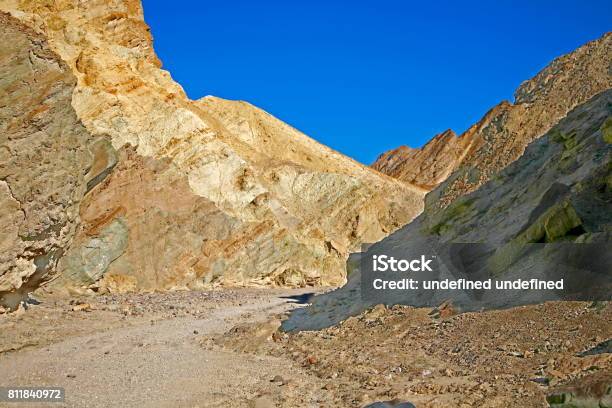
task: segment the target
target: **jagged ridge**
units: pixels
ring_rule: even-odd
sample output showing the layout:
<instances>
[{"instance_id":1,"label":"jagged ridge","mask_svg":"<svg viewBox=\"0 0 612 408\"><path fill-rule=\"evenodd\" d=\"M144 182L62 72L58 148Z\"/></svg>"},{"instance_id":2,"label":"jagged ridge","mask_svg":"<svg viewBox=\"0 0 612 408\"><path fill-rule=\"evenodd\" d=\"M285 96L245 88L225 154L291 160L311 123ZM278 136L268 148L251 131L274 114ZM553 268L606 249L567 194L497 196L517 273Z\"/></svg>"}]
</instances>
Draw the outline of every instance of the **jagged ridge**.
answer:
<instances>
[{"instance_id":1,"label":"jagged ridge","mask_svg":"<svg viewBox=\"0 0 612 408\"><path fill-rule=\"evenodd\" d=\"M612 33L607 33L601 38L591 42L566 55L557 58L530 80L526 81L516 90L514 104L504 101L494 107L478 122L457 138L449 130L436 136L421 149L398 149L382 154L373 165L375 169L402 180L432 189L440 185L428 198L426 206L431 207L445 207L457 198L472 191L485 182L493 175L521 156L526 146L533 140L546 132L572 109L598 93L612 87L612 67L610 57L612 53Z\"/></svg>"}]
</instances>

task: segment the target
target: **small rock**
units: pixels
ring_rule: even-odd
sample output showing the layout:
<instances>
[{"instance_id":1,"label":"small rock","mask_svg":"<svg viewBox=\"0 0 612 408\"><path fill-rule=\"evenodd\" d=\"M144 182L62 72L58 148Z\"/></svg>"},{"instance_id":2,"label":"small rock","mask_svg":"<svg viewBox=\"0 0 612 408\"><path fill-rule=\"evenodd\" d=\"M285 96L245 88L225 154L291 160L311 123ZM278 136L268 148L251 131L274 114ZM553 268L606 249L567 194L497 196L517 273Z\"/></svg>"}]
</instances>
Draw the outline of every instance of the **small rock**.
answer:
<instances>
[{"instance_id":1,"label":"small rock","mask_svg":"<svg viewBox=\"0 0 612 408\"><path fill-rule=\"evenodd\" d=\"M434 319L444 319L452 316L457 314L457 312L453 306L452 301L449 300L445 301L437 307L432 310L429 314L430 317Z\"/></svg>"},{"instance_id":2,"label":"small rock","mask_svg":"<svg viewBox=\"0 0 612 408\"><path fill-rule=\"evenodd\" d=\"M358 398L359 401L364 402L370 399L370 396L369 395L364 393L365 394L361 394Z\"/></svg>"},{"instance_id":3,"label":"small rock","mask_svg":"<svg viewBox=\"0 0 612 408\"><path fill-rule=\"evenodd\" d=\"M563 378L564 377L563 373L555 369L547 369L547 373L552 376L559 378Z\"/></svg>"},{"instance_id":4,"label":"small rock","mask_svg":"<svg viewBox=\"0 0 612 408\"><path fill-rule=\"evenodd\" d=\"M193 333L195 335L199 334L199 331L198 330L194 330Z\"/></svg>"},{"instance_id":5,"label":"small rock","mask_svg":"<svg viewBox=\"0 0 612 408\"><path fill-rule=\"evenodd\" d=\"M283 377L279 375L275 375L271 381L273 383L280 383L281 386L284 382L284 381Z\"/></svg>"},{"instance_id":6,"label":"small rock","mask_svg":"<svg viewBox=\"0 0 612 408\"><path fill-rule=\"evenodd\" d=\"M376 402L368 405L363 408L416 408L415 405L409 402L405 401L403 402L399 400L394 400L390 401L386 401Z\"/></svg>"},{"instance_id":7,"label":"small rock","mask_svg":"<svg viewBox=\"0 0 612 408\"><path fill-rule=\"evenodd\" d=\"M585 351L575 354L579 357L586 357L584 356L603 354L612 353L612 339L608 339L607 341L602 342L598 344L594 347Z\"/></svg>"},{"instance_id":8,"label":"small rock","mask_svg":"<svg viewBox=\"0 0 612 408\"><path fill-rule=\"evenodd\" d=\"M67 374L67 378L76 378L76 375L74 374Z\"/></svg>"},{"instance_id":9,"label":"small rock","mask_svg":"<svg viewBox=\"0 0 612 408\"><path fill-rule=\"evenodd\" d=\"M84 311L88 312L92 310L92 306L90 304L86 303L80 303L72 307L72 311L76 311L74 312L80 311Z\"/></svg>"},{"instance_id":10,"label":"small rock","mask_svg":"<svg viewBox=\"0 0 612 408\"><path fill-rule=\"evenodd\" d=\"M275 408L275 405L271 398L267 396L262 396L253 400L251 404L252 408Z\"/></svg>"},{"instance_id":11,"label":"small rock","mask_svg":"<svg viewBox=\"0 0 612 408\"><path fill-rule=\"evenodd\" d=\"M541 385L548 386L550 383L550 379L546 377L536 377L529 380L531 381Z\"/></svg>"},{"instance_id":12,"label":"small rock","mask_svg":"<svg viewBox=\"0 0 612 408\"><path fill-rule=\"evenodd\" d=\"M365 319L366 322L372 322L383 317L385 315L386 311L386 306L383 304L379 304L374 307L366 314Z\"/></svg>"}]
</instances>

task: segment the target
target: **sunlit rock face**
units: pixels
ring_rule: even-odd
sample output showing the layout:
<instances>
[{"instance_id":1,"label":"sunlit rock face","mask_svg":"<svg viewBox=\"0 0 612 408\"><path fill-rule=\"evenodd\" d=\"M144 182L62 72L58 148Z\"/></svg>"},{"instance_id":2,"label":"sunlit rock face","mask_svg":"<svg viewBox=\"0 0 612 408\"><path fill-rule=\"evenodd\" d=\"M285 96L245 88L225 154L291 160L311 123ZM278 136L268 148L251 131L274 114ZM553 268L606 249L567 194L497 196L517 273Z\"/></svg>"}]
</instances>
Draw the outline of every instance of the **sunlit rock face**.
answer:
<instances>
[{"instance_id":1,"label":"sunlit rock face","mask_svg":"<svg viewBox=\"0 0 612 408\"><path fill-rule=\"evenodd\" d=\"M375 169L397 178L435 191L427 197L427 208L443 208L458 198L478 188L500 170L520 157L529 143L544 134L573 108L585 102L595 95L612 87L612 33L608 33L601 38L588 43L574 51L556 59L530 80L526 81L516 90L514 103L502 102L494 107L479 121L458 137L451 131L446 131L436 136L421 149L412 149L404 146L382 154L373 165Z\"/></svg>"},{"instance_id":2,"label":"sunlit rock face","mask_svg":"<svg viewBox=\"0 0 612 408\"><path fill-rule=\"evenodd\" d=\"M57 116L49 126L71 120L74 132L62 126L71 143L64 142L50 131L51 143L60 145L74 156L70 165L61 165L63 178L45 170L47 194L63 204L52 224L63 231L52 266L58 270L57 285L64 286L124 281L139 289L194 288L209 284L332 285L343 283L345 258L363 242L377 241L411 220L422 211L425 190L378 173L318 143L266 113L246 103L208 97L198 101L190 100L164 69L152 49L152 39L139 1L124 0L64 1L1 1L0 8L28 27L36 47L41 45L56 61L52 67L66 77L61 100L46 104ZM9 249L0 274L4 282L14 282L2 290L13 290L34 272L33 256L21 259L23 235L11 225L23 218L23 202L11 178L2 178L0 189L9 229L1 244ZM13 92L27 93L17 85L23 76L38 74L19 71L16 55L29 55L25 48L17 46L3 25L3 64L11 73ZM41 169L32 161L9 165L12 177L22 179L24 188L32 188ZM22 114L17 103L39 109L40 104L3 92L3 124ZM37 149L40 163L59 161L60 157ZM32 138L37 129L24 129L23 134ZM3 153L15 150L3 142ZM49 77L49 83L56 87L59 80Z\"/></svg>"},{"instance_id":3,"label":"sunlit rock face","mask_svg":"<svg viewBox=\"0 0 612 408\"><path fill-rule=\"evenodd\" d=\"M7 14L0 13L0 36L1 40L0 71L0 299L12 309L24 293L39 285L53 270L75 235L79 220L79 205L87 189L87 183L97 176L96 169L92 168L92 154L89 147L96 141L79 121L71 103L76 81L69 68L49 47L45 38Z\"/></svg>"},{"instance_id":4,"label":"sunlit rock face","mask_svg":"<svg viewBox=\"0 0 612 408\"><path fill-rule=\"evenodd\" d=\"M429 191L445 180L464 158L471 141L471 137L459 137L450 129L437 135L421 148L416 149L404 146L391 150L380 155L372 166L376 170L393 177L417 185Z\"/></svg>"}]
</instances>

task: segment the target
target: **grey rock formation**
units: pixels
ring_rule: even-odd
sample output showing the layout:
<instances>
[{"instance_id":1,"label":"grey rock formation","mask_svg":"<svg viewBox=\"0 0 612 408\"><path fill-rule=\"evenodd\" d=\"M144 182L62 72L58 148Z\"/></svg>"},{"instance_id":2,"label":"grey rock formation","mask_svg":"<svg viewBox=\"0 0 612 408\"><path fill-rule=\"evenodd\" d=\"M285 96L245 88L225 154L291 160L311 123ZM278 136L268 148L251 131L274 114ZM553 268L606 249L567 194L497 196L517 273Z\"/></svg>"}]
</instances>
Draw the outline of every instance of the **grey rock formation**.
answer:
<instances>
[{"instance_id":1,"label":"grey rock formation","mask_svg":"<svg viewBox=\"0 0 612 408\"><path fill-rule=\"evenodd\" d=\"M397 251L409 254L427 253L432 248L439 248L449 244L472 244L483 245L490 249L480 254L473 254L470 262L485 264L493 277L526 278L546 276L557 271L548 270L547 263L535 261L559 256L559 252L536 252L530 255L526 252L530 243L600 243L608 247L612 239L612 89L593 98L573 111L543 137L533 142L522 157L477 190L439 211L426 211L411 223L349 260L349 281L342 289L312 298L312 306L297 311L282 325L286 330L317 329L337 323L377 303L362 296L359 257L369 259L371 254ZM542 301L530 291L509 292L500 295L486 294L478 299L477 307L504 307ZM440 291L405 293L399 291L397 297L385 299L387 304L400 303L418 306L435 306L446 300L447 293ZM577 287L589 284L590 278L565 270L566 281ZM590 282L609 297L612 278L608 269L603 276L604 281ZM454 300L461 306L470 307L468 292L457 291ZM478 279L474 268L466 268L464 277ZM594 265L600 261L611 262L607 251L602 254L606 259L592 259L588 262ZM550 247L558 248L564 245L542 245L543 251Z\"/></svg>"}]
</instances>

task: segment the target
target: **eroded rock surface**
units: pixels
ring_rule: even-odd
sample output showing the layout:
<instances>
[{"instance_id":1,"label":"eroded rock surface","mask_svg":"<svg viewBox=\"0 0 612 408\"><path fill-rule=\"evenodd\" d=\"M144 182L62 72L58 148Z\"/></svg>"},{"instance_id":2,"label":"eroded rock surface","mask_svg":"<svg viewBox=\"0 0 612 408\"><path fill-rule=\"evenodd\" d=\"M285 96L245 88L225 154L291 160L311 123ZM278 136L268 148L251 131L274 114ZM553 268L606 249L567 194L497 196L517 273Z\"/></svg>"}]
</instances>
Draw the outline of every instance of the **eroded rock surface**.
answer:
<instances>
[{"instance_id":1,"label":"eroded rock surface","mask_svg":"<svg viewBox=\"0 0 612 408\"><path fill-rule=\"evenodd\" d=\"M97 175L95 169L91 167L92 157L89 147L94 140L78 119L71 102L76 80L69 68L49 47L45 38L5 13L0 13L0 133L0 302L12 308L19 302L23 293L32 290L43 280L50 279L57 261L69 246L79 222L79 204L85 192L88 181Z\"/></svg>"},{"instance_id":2,"label":"eroded rock surface","mask_svg":"<svg viewBox=\"0 0 612 408\"><path fill-rule=\"evenodd\" d=\"M416 149L405 146L383 153L371 167L390 176L421 186L429 191L445 180L463 159L471 140L469 137L459 137L450 129L436 136L420 149Z\"/></svg>"},{"instance_id":3,"label":"eroded rock surface","mask_svg":"<svg viewBox=\"0 0 612 408\"><path fill-rule=\"evenodd\" d=\"M212 98L192 102L164 69L153 51L149 27L144 23L141 3L136 0L109 1L105 0L48 2L2 0L0 6L40 35L71 69L78 80L68 100L93 138L89 171L64 169L73 176L84 174L86 197L80 205L73 199L74 216L83 220L59 264L59 286L87 285L111 275L111 286L101 283L99 287L113 287L116 282L129 282L129 286L141 289L165 289L194 288L209 284L324 285L341 283L345 280L344 264L348 253L364 242L377 241L421 213L425 190L382 175L316 142L268 114L248 104ZM15 200L5 193L9 219L21 217Z\"/></svg>"},{"instance_id":4,"label":"eroded rock surface","mask_svg":"<svg viewBox=\"0 0 612 408\"><path fill-rule=\"evenodd\" d=\"M453 243L476 243L485 246L486 251L471 255L468 259L470 267L465 268L462 278L480 280L493 277L524 278L542 278L553 272L537 259L556 259L555 245L550 253L546 253L549 247L544 246L527 253L526 245L533 243L603 243L609 245L612 231L612 147L609 136L612 131L612 89L596 96L573 110L544 136L534 141L520 158L479 189L438 211L426 210L412 222L371 247L364 253L354 255L371 259L371 254L394 250L411 257ZM335 324L374 305L374 301L361 296L361 278L359 262L349 262L349 281L343 288L312 299L313 306L295 312L284 324L285 329L317 329ZM470 311L485 308L500 308L542 302L542 295L530 290L513 293L509 291L500 293L485 291L475 299L466 291L453 291L453 301ZM385 298L387 304L401 303L421 307L437 306L448 299L448 292L439 290L405 291L400 290ZM581 269L569 270L564 277L570 290L576 289L590 279L580 275ZM605 278L598 287L609 298L610 279L609 270L599 277ZM594 265L607 259L605 252L601 258L588 260ZM483 271L491 272L490 276L477 276ZM487 268L475 267L482 261Z\"/></svg>"}]
</instances>

